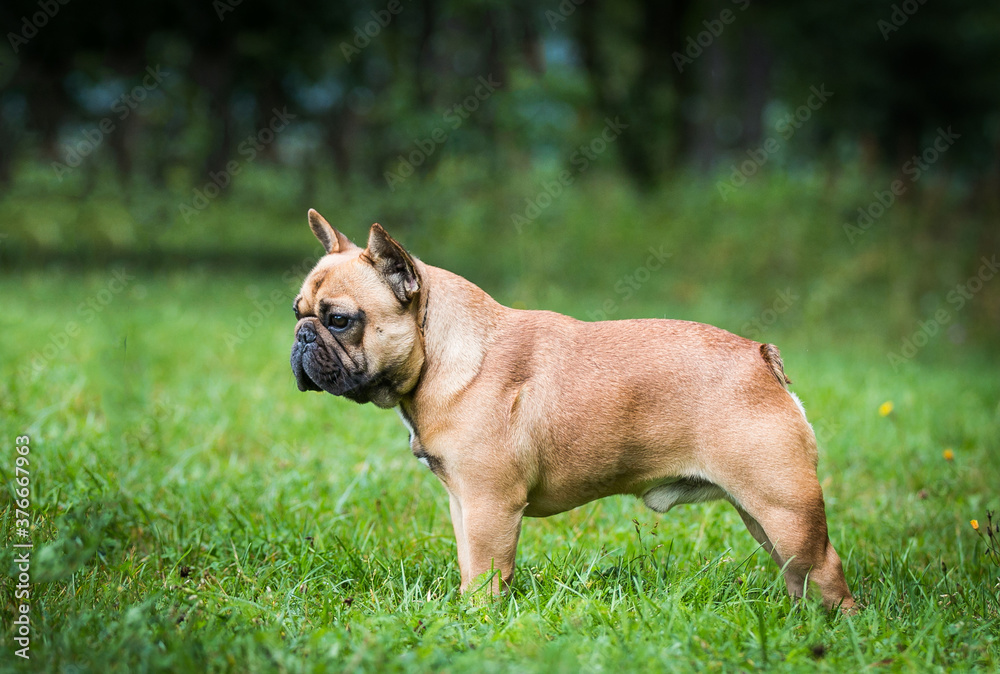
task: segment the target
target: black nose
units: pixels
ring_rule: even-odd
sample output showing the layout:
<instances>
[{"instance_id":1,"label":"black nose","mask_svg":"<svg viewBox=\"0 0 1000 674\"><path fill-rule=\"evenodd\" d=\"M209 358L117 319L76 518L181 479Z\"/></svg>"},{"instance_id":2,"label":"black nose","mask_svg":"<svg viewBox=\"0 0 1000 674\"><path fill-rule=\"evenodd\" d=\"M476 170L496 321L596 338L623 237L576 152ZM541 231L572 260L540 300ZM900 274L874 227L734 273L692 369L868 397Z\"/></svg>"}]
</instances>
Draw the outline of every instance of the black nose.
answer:
<instances>
[{"instance_id":1,"label":"black nose","mask_svg":"<svg viewBox=\"0 0 1000 674\"><path fill-rule=\"evenodd\" d=\"M311 323L304 323L297 332L297 338L299 342L306 343L312 343L316 341L317 335Z\"/></svg>"}]
</instances>

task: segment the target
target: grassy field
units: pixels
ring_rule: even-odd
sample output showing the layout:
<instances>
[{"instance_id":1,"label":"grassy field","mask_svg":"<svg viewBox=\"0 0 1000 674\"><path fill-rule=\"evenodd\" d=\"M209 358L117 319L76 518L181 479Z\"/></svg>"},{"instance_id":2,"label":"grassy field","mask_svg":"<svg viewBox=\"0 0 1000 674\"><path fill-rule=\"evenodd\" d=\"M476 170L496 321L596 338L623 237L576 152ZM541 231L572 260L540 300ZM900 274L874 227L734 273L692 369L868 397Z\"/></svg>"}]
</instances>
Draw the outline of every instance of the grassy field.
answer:
<instances>
[{"instance_id":1,"label":"grassy field","mask_svg":"<svg viewBox=\"0 0 1000 674\"><path fill-rule=\"evenodd\" d=\"M1000 661L999 569L990 566L968 521L998 507L1000 392L993 361L980 352L946 364L887 371L882 354L837 341L819 345L773 330L822 440L821 478L827 493L832 536L845 560L850 585L868 609L853 619L827 615L814 603L791 604L773 567L726 504L687 506L660 517L631 499L609 499L551 519L526 521L514 594L483 606L456 596L458 574L445 494L433 477L409 455L405 432L394 414L295 389L286 361L293 320L284 301L265 317L269 292L288 290L280 277L167 273L144 277L133 269L111 301L89 323L78 308L108 289L114 274L30 273L0 280L6 308L2 315L4 479L11 479L14 436L30 435L33 518L31 670L38 671L281 671L449 669L453 671L636 671L662 665L680 670L818 667L832 671L881 663L897 668L995 668ZM79 335L49 359L45 347L68 330L67 319L79 322ZM4 493L0 537L14 542L11 493ZM6 584L3 597L4 626L14 616L13 587ZM15 648L9 628L1 638L4 662ZM32 356L43 359L41 371L17 369ZM241 319L253 324L261 311L261 326L237 334ZM12 548L5 547L3 569L13 569ZM885 400L894 402L889 416L878 413Z\"/></svg>"},{"instance_id":2,"label":"grassy field","mask_svg":"<svg viewBox=\"0 0 1000 674\"><path fill-rule=\"evenodd\" d=\"M1000 570L969 523L1000 509L1000 384L997 349L976 317L996 306L996 287L959 309L947 302L947 288L977 272L975 258L934 256L933 242L913 240L906 266L890 239L907 211L893 214L858 247L822 227L807 235L786 227L795 188L775 195L769 210L745 196L744 218L767 218L775 246L753 245L763 234L712 224L727 208L670 198L625 215L627 245L600 255L613 236L595 227L587 238L540 223L538 229L492 242L456 225L438 248L434 232L404 225L400 237L427 261L463 272L507 304L559 310L582 318L664 316L701 320L777 344L817 431L832 539L844 560L849 584L866 609L857 616L828 615L816 602L790 602L778 572L725 503L685 506L661 517L630 498L608 499L550 519L525 521L512 594L490 602L458 596L459 574L445 491L409 453L406 432L395 414L324 395L298 393L287 362L294 322L289 303L304 269L225 271L203 263L144 271L132 259L83 269L50 264L0 272L0 435L5 449L0 465L0 567L6 576L0 595L0 670L77 672L206 671L679 671L909 669L995 671L1000 664ZM15 438L30 436L31 529L31 661L14 657L15 581ZM951 319L897 368L887 360L941 306ZM0 204L14 240L42 216L25 208L31 194L14 195ZM301 213L281 237L292 261L316 255ZM664 241L671 258L661 269L649 266L647 249ZM570 200L557 207L568 221L582 221L581 206ZM668 237L662 222L643 219L659 209L677 225ZM627 277L648 278L626 295L617 285ZM611 194L608 211L628 199ZM713 225L734 232L719 238Z\"/></svg>"}]
</instances>

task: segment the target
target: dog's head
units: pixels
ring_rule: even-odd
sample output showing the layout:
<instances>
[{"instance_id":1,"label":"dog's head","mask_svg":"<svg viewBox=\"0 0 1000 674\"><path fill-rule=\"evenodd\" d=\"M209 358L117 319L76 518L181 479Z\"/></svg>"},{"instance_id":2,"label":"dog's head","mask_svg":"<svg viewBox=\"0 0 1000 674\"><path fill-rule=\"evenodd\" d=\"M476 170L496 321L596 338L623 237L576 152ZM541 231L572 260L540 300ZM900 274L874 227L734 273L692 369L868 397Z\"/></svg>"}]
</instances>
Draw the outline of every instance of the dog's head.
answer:
<instances>
[{"instance_id":1,"label":"dog's head","mask_svg":"<svg viewBox=\"0 0 1000 674\"><path fill-rule=\"evenodd\" d=\"M414 259L378 224L372 224L366 249L360 248L335 229L315 210L309 210L309 225L327 252L307 276L293 306L298 320L291 355L291 366L301 391L324 391L362 403L371 401L380 407L392 407L417 384L424 361L422 330L419 322L421 281Z\"/></svg>"}]
</instances>

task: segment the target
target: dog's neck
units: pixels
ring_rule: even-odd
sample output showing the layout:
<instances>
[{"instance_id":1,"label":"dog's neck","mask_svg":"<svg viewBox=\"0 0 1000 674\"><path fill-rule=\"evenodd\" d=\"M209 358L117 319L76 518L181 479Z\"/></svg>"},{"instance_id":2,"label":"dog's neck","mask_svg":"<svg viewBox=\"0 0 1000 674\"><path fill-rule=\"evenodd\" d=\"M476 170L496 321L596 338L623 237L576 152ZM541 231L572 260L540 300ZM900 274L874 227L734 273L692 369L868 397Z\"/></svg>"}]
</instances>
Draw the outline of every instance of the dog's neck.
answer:
<instances>
[{"instance_id":1,"label":"dog's neck","mask_svg":"<svg viewBox=\"0 0 1000 674\"><path fill-rule=\"evenodd\" d=\"M418 423L423 412L443 410L457 397L478 374L495 333L496 325L492 322L483 323L483 316L495 316L500 306L485 292L467 280L448 271L416 261L422 285L421 307L417 317L423 334L424 364L419 380L413 390L400 400L404 412ZM490 311L480 311L487 305Z\"/></svg>"}]
</instances>

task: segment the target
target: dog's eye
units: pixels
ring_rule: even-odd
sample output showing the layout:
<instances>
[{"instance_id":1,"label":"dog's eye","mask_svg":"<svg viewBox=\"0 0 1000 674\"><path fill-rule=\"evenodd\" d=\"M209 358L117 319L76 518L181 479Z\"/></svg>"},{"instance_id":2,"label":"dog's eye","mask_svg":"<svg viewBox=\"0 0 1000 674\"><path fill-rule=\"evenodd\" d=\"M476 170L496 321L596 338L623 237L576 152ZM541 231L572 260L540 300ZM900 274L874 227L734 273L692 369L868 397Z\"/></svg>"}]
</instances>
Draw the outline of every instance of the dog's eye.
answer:
<instances>
[{"instance_id":1,"label":"dog's eye","mask_svg":"<svg viewBox=\"0 0 1000 674\"><path fill-rule=\"evenodd\" d=\"M351 318L341 314L332 314L328 320L328 329L341 331L347 328L351 322Z\"/></svg>"}]
</instances>

